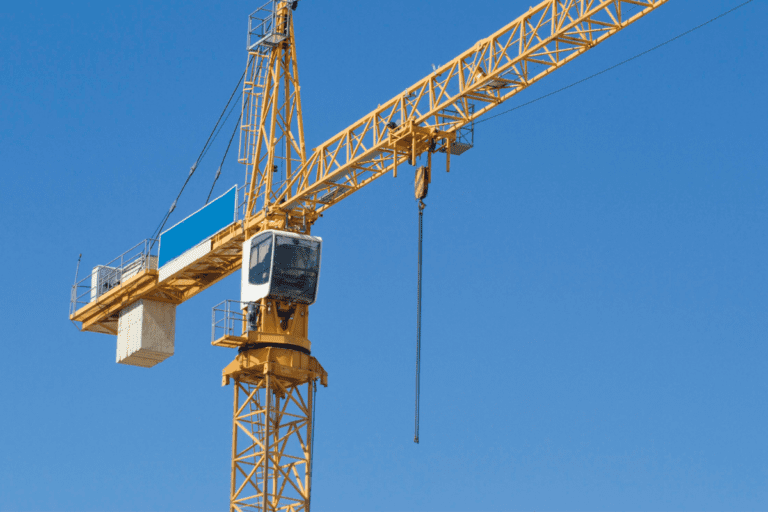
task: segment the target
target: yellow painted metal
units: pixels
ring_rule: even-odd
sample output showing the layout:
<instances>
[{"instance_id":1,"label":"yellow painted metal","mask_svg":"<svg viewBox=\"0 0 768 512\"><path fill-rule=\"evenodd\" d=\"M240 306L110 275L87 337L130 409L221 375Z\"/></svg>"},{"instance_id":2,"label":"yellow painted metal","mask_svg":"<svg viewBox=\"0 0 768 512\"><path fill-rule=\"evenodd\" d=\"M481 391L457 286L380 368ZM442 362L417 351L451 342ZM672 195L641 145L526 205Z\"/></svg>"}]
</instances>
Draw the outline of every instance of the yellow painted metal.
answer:
<instances>
[{"instance_id":1,"label":"yellow painted metal","mask_svg":"<svg viewBox=\"0 0 768 512\"><path fill-rule=\"evenodd\" d=\"M328 387L328 374L316 359L309 354L310 343L307 338L308 306L263 299L256 330L236 339L224 337L213 344L239 348L237 357L222 371L222 386L234 383L235 393L232 440L232 463L230 497L230 511L258 510L269 511L308 511L311 485L313 412L314 392L318 383Z\"/></svg>"},{"instance_id":2,"label":"yellow painted metal","mask_svg":"<svg viewBox=\"0 0 768 512\"><path fill-rule=\"evenodd\" d=\"M494 34L477 44L317 147L308 157L304 145L299 82L292 19L287 40L268 54L251 53L244 94L243 128L241 134L241 161L247 164L248 208L245 221L228 226L214 237L212 251L160 284L154 270L146 270L75 312L70 319L82 322L82 329L109 333L121 309L142 298L181 303L240 268L242 240L266 228L300 231L314 223L324 210L424 152L436 138L447 150L450 169L450 150L456 131L670 0L545 0ZM281 8L286 15L289 2L282 2ZM258 74L259 69L268 71L264 76Z\"/></svg>"},{"instance_id":3,"label":"yellow painted metal","mask_svg":"<svg viewBox=\"0 0 768 512\"><path fill-rule=\"evenodd\" d=\"M257 329L249 332L246 326L247 320L244 315L242 331L245 335L239 336L227 334L213 341L211 345L232 348L239 348L249 344L293 345L309 351L311 350L311 343L308 337L308 306L303 304L292 304L266 299L260 300L261 310L257 324Z\"/></svg>"},{"instance_id":4,"label":"yellow painted metal","mask_svg":"<svg viewBox=\"0 0 768 512\"><path fill-rule=\"evenodd\" d=\"M267 347L248 350L239 354L234 361L223 370L223 385L228 385L231 380L239 380L244 382L257 383L269 373L277 376L282 379L300 384L310 380L320 379L321 385L328 387L328 375L315 357L294 350L275 347Z\"/></svg>"},{"instance_id":5,"label":"yellow painted metal","mask_svg":"<svg viewBox=\"0 0 768 512\"><path fill-rule=\"evenodd\" d=\"M287 184L292 182L297 170L306 167L306 150L303 131L303 121L298 69L290 2L280 2L277 8L275 25L288 28L286 39L274 48L258 46L250 50L244 85L243 110L240 147L240 162L246 165L247 204L246 211L246 227L251 228L250 221L261 211L268 212L279 196L293 191Z\"/></svg>"},{"instance_id":6,"label":"yellow painted metal","mask_svg":"<svg viewBox=\"0 0 768 512\"><path fill-rule=\"evenodd\" d=\"M317 147L277 199L280 209L298 212L321 212L407 161L427 150L431 138L451 137L460 128L481 117L500 104L662 5L669 0L546 0L500 30L477 44Z\"/></svg>"},{"instance_id":7,"label":"yellow painted metal","mask_svg":"<svg viewBox=\"0 0 768 512\"><path fill-rule=\"evenodd\" d=\"M249 343L268 343L274 346L255 348L251 345L241 344L239 354L222 372L222 385L234 384L235 395L234 400L230 507L231 511L259 510L264 511L308 511L310 502L314 391L318 382L324 386L328 386L328 374L312 355L281 344L296 345L305 342L308 351L306 306L281 303L265 299L256 332L249 332L242 341Z\"/></svg>"},{"instance_id":8,"label":"yellow painted metal","mask_svg":"<svg viewBox=\"0 0 768 512\"><path fill-rule=\"evenodd\" d=\"M309 511L310 506L313 430L314 390L318 380L327 386L327 375L315 359L297 352L271 348L266 348L241 354L224 372L225 382L234 381L234 398L230 506L230 512L253 511Z\"/></svg>"},{"instance_id":9,"label":"yellow painted metal","mask_svg":"<svg viewBox=\"0 0 768 512\"><path fill-rule=\"evenodd\" d=\"M213 344L239 348L239 355L222 371L222 385L234 383L235 393L234 403L230 511L260 510L265 511L308 511L310 503L314 391L318 382L324 386L328 386L328 375L318 361L309 354L310 344L307 338L308 318L308 306L262 299L259 317L254 330L241 337L224 337Z\"/></svg>"},{"instance_id":10,"label":"yellow painted metal","mask_svg":"<svg viewBox=\"0 0 768 512\"><path fill-rule=\"evenodd\" d=\"M176 304L183 302L228 276L240 268L243 237L241 224L232 224L213 237L212 251L179 271L162 282L158 282L158 270L148 269L137 274L78 310L69 318L74 321L82 322L81 330L97 332L109 332L116 323L120 310L141 299L148 299Z\"/></svg>"}]
</instances>

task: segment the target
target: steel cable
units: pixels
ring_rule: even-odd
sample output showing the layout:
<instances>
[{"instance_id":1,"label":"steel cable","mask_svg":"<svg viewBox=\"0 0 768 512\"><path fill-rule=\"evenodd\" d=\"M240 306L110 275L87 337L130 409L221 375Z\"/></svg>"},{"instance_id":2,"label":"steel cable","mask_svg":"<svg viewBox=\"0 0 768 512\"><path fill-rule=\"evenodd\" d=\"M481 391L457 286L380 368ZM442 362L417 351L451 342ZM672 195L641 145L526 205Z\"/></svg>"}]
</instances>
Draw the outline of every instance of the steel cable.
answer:
<instances>
[{"instance_id":1,"label":"steel cable","mask_svg":"<svg viewBox=\"0 0 768 512\"><path fill-rule=\"evenodd\" d=\"M419 201L419 224L418 247L417 295L417 323L416 346L415 394L415 432L414 443L419 444L420 390L420 367L421 345L421 310L422 288L422 265L423 243L423 213L426 206L423 201Z\"/></svg>"},{"instance_id":2,"label":"steel cable","mask_svg":"<svg viewBox=\"0 0 768 512\"><path fill-rule=\"evenodd\" d=\"M316 413L315 415L316 407L317 386L317 382L315 379L312 383L312 408L311 415L312 413L311 424L310 445L309 483L309 490L311 490L311 486L313 474L314 452L315 423ZM311 493L308 502L308 507L307 512L308 512L311 505Z\"/></svg>"},{"instance_id":3,"label":"steel cable","mask_svg":"<svg viewBox=\"0 0 768 512\"><path fill-rule=\"evenodd\" d=\"M190 169L186 179L173 203L161 222L153 233L151 238L154 244L157 238L162 231L170 216L175 209L180 198L194 173L204 157L213 141L218 134L217 130L218 129L222 119L229 109L232 100L239 89L242 82L246 74L245 70L237 82L237 84L227 102L211 132L197 159Z\"/></svg>"},{"instance_id":4,"label":"steel cable","mask_svg":"<svg viewBox=\"0 0 768 512\"><path fill-rule=\"evenodd\" d=\"M200 160L204 159L213 144L216 140L220 132L221 132L232 113L237 106L237 103L234 103L227 114L220 126L213 137L209 145L205 150L200 159Z\"/></svg>"},{"instance_id":5,"label":"steel cable","mask_svg":"<svg viewBox=\"0 0 768 512\"><path fill-rule=\"evenodd\" d=\"M240 116L235 124L235 128L229 141L228 145L214 179L212 186L210 190L205 204L207 205L209 202L217 181L221 174L221 170L224 164L228 154L235 135L240 127L240 121L242 118L242 112Z\"/></svg>"}]
</instances>

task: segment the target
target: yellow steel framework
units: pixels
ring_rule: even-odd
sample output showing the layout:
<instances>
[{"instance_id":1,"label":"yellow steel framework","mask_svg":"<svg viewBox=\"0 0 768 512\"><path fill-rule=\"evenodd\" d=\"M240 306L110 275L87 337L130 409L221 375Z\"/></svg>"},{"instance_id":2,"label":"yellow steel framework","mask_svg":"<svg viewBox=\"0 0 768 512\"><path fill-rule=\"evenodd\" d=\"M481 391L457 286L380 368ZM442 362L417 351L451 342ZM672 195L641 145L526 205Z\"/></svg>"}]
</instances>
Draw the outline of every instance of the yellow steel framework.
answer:
<instances>
[{"instance_id":1,"label":"yellow steel framework","mask_svg":"<svg viewBox=\"0 0 768 512\"><path fill-rule=\"evenodd\" d=\"M276 30L280 31L281 42L272 48L266 45L254 45L249 48L249 56L244 85L243 112L241 129L240 162L246 165L247 204L245 220L250 220L254 213L270 206L282 192L291 192L285 184L293 180L294 172L306 166L306 160L298 69L293 33L293 19L288 2L279 2L277 6L274 23Z\"/></svg>"},{"instance_id":2,"label":"yellow steel framework","mask_svg":"<svg viewBox=\"0 0 768 512\"><path fill-rule=\"evenodd\" d=\"M427 151L433 140L451 140L458 129L471 122L668 1L660 0L546 0L491 36L455 58L316 148L304 167L298 171L277 199L278 209L302 212L321 212L383 175L396 170L397 166Z\"/></svg>"},{"instance_id":3,"label":"yellow steel framework","mask_svg":"<svg viewBox=\"0 0 768 512\"><path fill-rule=\"evenodd\" d=\"M81 322L83 331L112 332L120 310L143 298L180 304L240 268L242 242L264 229L280 229L307 233L323 211L380 177L426 153L441 151L447 153L448 169L458 130L663 4L669 0L545 0L491 36L483 40L314 149L307 157L304 141L298 69L294 40L291 1L273 0L272 23L279 35L261 40L264 44L250 44L243 98L240 161L246 165L246 210L242 220L227 226L212 238L212 251L158 283L158 270L146 269L73 313L70 319ZM327 373L309 351L308 306L261 299L255 329L243 328L243 336L226 335L212 344L239 349L239 355L223 372L224 384L235 383L230 510L309 511L314 395L317 382L327 386Z\"/></svg>"},{"instance_id":4,"label":"yellow steel framework","mask_svg":"<svg viewBox=\"0 0 768 512\"><path fill-rule=\"evenodd\" d=\"M249 208L246 221L231 224L212 237L212 251L160 283L155 270L147 269L74 312L71 319L82 323L82 330L105 332L112 328L120 310L143 298L180 304L240 268L241 244L247 236L267 228L284 228L287 220L289 226L312 225L322 211L387 173L396 172L397 166L425 152L433 139L439 139L450 157L450 142L458 130L542 78L670 0L545 0L494 34L483 40L317 147L305 158L296 60L291 21L290 50L278 47L281 56L251 57L245 96L269 93L272 97L244 101L244 106L256 112L261 104L261 119L245 111L240 157L248 164ZM269 134L291 133L272 143L255 126L272 126L274 119L274 127ZM259 88L260 81L255 70L269 70L272 87ZM277 162L283 162L285 177L278 181L267 172ZM275 92L289 98L281 106L273 99ZM280 146L285 146L285 154L280 155Z\"/></svg>"},{"instance_id":5,"label":"yellow steel framework","mask_svg":"<svg viewBox=\"0 0 768 512\"><path fill-rule=\"evenodd\" d=\"M294 512L309 511L311 483L311 461L313 433L314 391L318 381L327 385L327 375L314 358L295 351L277 348L251 349L239 355L224 371L225 382L234 382L234 400L230 507L231 511L259 510L265 512L283 510Z\"/></svg>"}]
</instances>

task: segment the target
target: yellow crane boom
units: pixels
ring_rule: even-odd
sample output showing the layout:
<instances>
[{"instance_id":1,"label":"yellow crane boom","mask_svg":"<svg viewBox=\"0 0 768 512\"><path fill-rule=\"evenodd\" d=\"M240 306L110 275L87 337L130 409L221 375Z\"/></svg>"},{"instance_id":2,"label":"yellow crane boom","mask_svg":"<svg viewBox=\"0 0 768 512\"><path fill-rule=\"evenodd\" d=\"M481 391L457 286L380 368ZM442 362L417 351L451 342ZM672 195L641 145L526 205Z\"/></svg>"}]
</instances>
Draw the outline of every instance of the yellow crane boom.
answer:
<instances>
[{"instance_id":1,"label":"yellow crane boom","mask_svg":"<svg viewBox=\"0 0 768 512\"><path fill-rule=\"evenodd\" d=\"M258 166L262 161L249 162L255 169L250 174L247 209L243 222L232 223L212 237L210 251L159 281L157 269L146 268L92 302L72 309L70 319L82 323L82 330L116 334L116 316L122 309L143 298L176 304L182 303L240 268L242 243L248 234L283 224L286 215L313 223L320 213L385 174L397 171L398 166L424 153L436 139L450 156L457 131L547 75L662 5L669 0L545 0L494 34L483 40L317 147L309 157L305 157L303 147L297 148L302 161L295 171L290 172L283 183L273 183L266 165ZM292 107L301 115L300 100ZM295 141L288 141L289 146L296 146Z\"/></svg>"},{"instance_id":2,"label":"yellow crane boom","mask_svg":"<svg viewBox=\"0 0 768 512\"><path fill-rule=\"evenodd\" d=\"M316 148L306 164L290 181L287 188L273 200L269 197L265 203L278 209L321 212L383 175L397 170L397 166L427 151L432 140L451 140L457 131L544 77L668 1L663 0L547 0L452 60Z\"/></svg>"}]
</instances>

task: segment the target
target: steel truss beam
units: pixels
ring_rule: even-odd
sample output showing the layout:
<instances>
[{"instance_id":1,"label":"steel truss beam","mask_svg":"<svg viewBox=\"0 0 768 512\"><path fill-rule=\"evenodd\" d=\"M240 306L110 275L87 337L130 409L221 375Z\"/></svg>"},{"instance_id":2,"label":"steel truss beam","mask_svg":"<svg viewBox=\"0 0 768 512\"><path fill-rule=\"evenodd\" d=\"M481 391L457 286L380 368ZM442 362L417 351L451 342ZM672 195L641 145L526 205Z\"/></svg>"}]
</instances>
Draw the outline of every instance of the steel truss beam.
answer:
<instances>
[{"instance_id":1,"label":"steel truss beam","mask_svg":"<svg viewBox=\"0 0 768 512\"><path fill-rule=\"evenodd\" d=\"M432 139L444 139L526 88L662 5L669 0L546 0L496 33L454 59L316 148L275 201L279 210L293 210L297 216L307 212L321 212L383 175L396 170L398 165L427 150ZM447 109L453 112L451 116L441 114Z\"/></svg>"}]
</instances>

